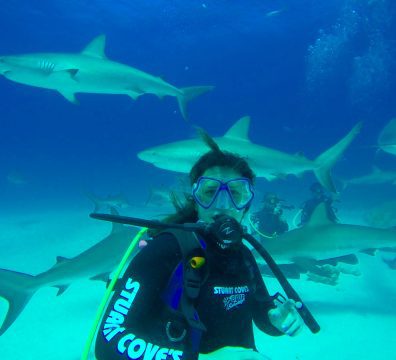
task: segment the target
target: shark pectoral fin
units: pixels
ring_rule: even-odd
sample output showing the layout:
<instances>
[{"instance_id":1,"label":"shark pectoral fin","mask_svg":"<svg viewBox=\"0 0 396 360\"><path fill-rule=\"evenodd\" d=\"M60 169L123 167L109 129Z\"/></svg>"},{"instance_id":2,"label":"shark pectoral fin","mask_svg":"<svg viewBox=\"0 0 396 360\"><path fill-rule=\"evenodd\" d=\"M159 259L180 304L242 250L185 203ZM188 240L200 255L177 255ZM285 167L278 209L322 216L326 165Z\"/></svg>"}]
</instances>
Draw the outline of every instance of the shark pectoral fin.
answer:
<instances>
[{"instance_id":1,"label":"shark pectoral fin","mask_svg":"<svg viewBox=\"0 0 396 360\"><path fill-rule=\"evenodd\" d=\"M52 76L50 77L55 81L66 81L71 79L77 82L78 80L77 75L80 69L76 68L66 68L64 69L57 69L48 73L48 76Z\"/></svg>"},{"instance_id":2,"label":"shark pectoral fin","mask_svg":"<svg viewBox=\"0 0 396 360\"><path fill-rule=\"evenodd\" d=\"M80 104L79 103L79 102L75 96L74 92L71 92L63 90L58 90L59 93L63 96L70 102L76 105Z\"/></svg>"},{"instance_id":3,"label":"shark pectoral fin","mask_svg":"<svg viewBox=\"0 0 396 360\"><path fill-rule=\"evenodd\" d=\"M130 91L126 93L128 94L127 95L134 100L137 100L139 96L143 95L141 94L143 93L133 92L135 91Z\"/></svg>"},{"instance_id":4,"label":"shark pectoral fin","mask_svg":"<svg viewBox=\"0 0 396 360\"><path fill-rule=\"evenodd\" d=\"M66 291L69 286L67 285L59 285L61 286L56 286L58 289L57 295L55 296L59 296L61 295Z\"/></svg>"},{"instance_id":5,"label":"shark pectoral fin","mask_svg":"<svg viewBox=\"0 0 396 360\"><path fill-rule=\"evenodd\" d=\"M70 76L72 79L77 81L76 76L79 71L79 69L70 69L65 72L67 72L71 75Z\"/></svg>"},{"instance_id":6,"label":"shark pectoral fin","mask_svg":"<svg viewBox=\"0 0 396 360\"><path fill-rule=\"evenodd\" d=\"M100 274L99 274L90 278L90 280L96 280L103 281L107 283L109 279L110 273L108 272Z\"/></svg>"}]
</instances>

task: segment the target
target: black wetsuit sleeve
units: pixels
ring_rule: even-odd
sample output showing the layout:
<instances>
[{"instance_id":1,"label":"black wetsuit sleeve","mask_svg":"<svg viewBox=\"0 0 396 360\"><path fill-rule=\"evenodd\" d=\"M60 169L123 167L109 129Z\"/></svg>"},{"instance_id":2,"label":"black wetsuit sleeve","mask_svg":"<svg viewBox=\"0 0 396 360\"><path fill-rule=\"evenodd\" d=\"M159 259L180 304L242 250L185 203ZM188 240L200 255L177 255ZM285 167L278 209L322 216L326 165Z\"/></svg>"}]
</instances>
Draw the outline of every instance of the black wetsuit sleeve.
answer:
<instances>
[{"instance_id":1,"label":"black wetsuit sleeve","mask_svg":"<svg viewBox=\"0 0 396 360\"><path fill-rule=\"evenodd\" d=\"M152 340L149 333L154 321L158 319L159 313L164 308L160 297L168 282L172 272L181 258L179 247L176 239L169 234L163 234L153 240L137 254L117 284L112 298L106 310L97 336L95 352L97 360L112 360L125 359L128 345L133 339L143 339L147 343Z\"/></svg>"},{"instance_id":2,"label":"black wetsuit sleeve","mask_svg":"<svg viewBox=\"0 0 396 360\"><path fill-rule=\"evenodd\" d=\"M253 269L255 282L256 286L252 309L253 317L254 322L259 329L269 335L274 336L279 336L284 334L272 325L269 319L268 312L271 309L275 308L275 304L266 287L254 257L250 254L251 258L251 262Z\"/></svg>"}]
</instances>

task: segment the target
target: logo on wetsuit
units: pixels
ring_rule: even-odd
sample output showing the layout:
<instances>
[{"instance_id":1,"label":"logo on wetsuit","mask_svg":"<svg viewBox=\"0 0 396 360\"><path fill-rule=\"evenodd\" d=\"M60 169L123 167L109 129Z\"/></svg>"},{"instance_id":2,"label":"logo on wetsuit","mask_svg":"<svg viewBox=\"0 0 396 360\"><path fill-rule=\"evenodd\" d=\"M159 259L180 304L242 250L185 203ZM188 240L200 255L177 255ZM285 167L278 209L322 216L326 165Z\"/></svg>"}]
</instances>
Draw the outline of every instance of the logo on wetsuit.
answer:
<instances>
[{"instance_id":1,"label":"logo on wetsuit","mask_svg":"<svg viewBox=\"0 0 396 360\"><path fill-rule=\"evenodd\" d=\"M133 334L129 333L119 339L117 346L117 350L122 354L127 353L129 359L138 359L142 358L145 360L163 360L172 358L174 360L178 360L183 356L183 351L167 348L161 348L157 345L145 341L144 339L138 338ZM125 322L125 317L132 306L135 298L140 288L140 283L128 278L124 288L121 292L105 322L102 332L105 337L106 341L110 342L117 334L123 334L127 328L121 326Z\"/></svg>"},{"instance_id":2,"label":"logo on wetsuit","mask_svg":"<svg viewBox=\"0 0 396 360\"><path fill-rule=\"evenodd\" d=\"M242 304L246 301L246 295L249 291L249 287L247 286L239 286L235 287L214 287L212 292L216 295L231 295L224 298L223 301L225 309L228 311Z\"/></svg>"}]
</instances>

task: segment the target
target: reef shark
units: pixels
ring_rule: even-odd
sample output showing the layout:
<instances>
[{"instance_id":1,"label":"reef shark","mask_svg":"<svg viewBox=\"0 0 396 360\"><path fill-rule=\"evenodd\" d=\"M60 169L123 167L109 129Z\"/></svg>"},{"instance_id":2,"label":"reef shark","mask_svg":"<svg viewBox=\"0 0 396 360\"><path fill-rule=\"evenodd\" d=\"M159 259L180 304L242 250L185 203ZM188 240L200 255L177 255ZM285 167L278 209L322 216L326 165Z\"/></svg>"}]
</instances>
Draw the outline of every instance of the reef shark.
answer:
<instances>
[{"instance_id":1,"label":"reef shark","mask_svg":"<svg viewBox=\"0 0 396 360\"><path fill-rule=\"evenodd\" d=\"M94 208L93 212L97 212L102 209L106 209L107 210L113 208L126 208L130 206L131 205L128 200L122 193L111 195L109 195L105 197L100 197L91 192L85 192L85 194L94 204Z\"/></svg>"},{"instance_id":2,"label":"reef shark","mask_svg":"<svg viewBox=\"0 0 396 360\"><path fill-rule=\"evenodd\" d=\"M68 100L73 103L78 103L74 93L121 94L125 94L135 100L143 94L154 94L161 98L165 96L176 96L183 118L187 119L187 105L188 101L212 89L214 86L205 86L178 88L161 79L132 67L107 59L105 52L105 35L100 35L90 42L81 53L37 53L21 55L5 56L0 56L0 73L9 80L27 85L49 89L56 90Z\"/></svg>"},{"instance_id":3,"label":"reef shark","mask_svg":"<svg viewBox=\"0 0 396 360\"><path fill-rule=\"evenodd\" d=\"M377 249L395 247L396 243L396 229L379 229L371 227L356 225L335 223L330 220L327 215L325 204L321 203L317 207L313 213L308 223L301 228L294 229L275 238L266 238L263 244L268 251L278 262L287 263L297 261L300 259L324 260L347 255L363 251L369 249Z\"/></svg>"},{"instance_id":4,"label":"reef shark","mask_svg":"<svg viewBox=\"0 0 396 360\"><path fill-rule=\"evenodd\" d=\"M345 185L371 185L386 184L388 183L396 185L396 171L385 171L380 169L376 167L373 167L372 172L368 174L362 176L349 179L343 181Z\"/></svg>"},{"instance_id":5,"label":"reef shark","mask_svg":"<svg viewBox=\"0 0 396 360\"><path fill-rule=\"evenodd\" d=\"M75 257L71 258L57 257L57 261L55 265L47 271L34 276L27 274L4 269L0 269L0 296L6 299L10 305L4 321L0 328L0 335L2 335L12 324L23 310L36 291L43 287L56 287L59 289L57 295L61 295L67 288L70 284L79 279L83 279L102 280L107 281L111 272L115 269L131 241L135 232L129 227L118 224L113 224L111 233L98 243Z\"/></svg>"},{"instance_id":6,"label":"reef shark","mask_svg":"<svg viewBox=\"0 0 396 360\"><path fill-rule=\"evenodd\" d=\"M300 154L294 155L286 153L260 145L252 143L248 137L250 121L250 117L246 116L237 121L222 137L215 137L214 139L221 149L231 152L236 153L246 159L258 177L263 177L270 181L279 178L283 178L290 173L298 176L307 171L313 171L321 184L330 191L336 192L330 173L332 168L361 129L361 124L359 123L343 138L337 143L313 160L308 159ZM151 163L156 167L172 171L188 173L193 165L201 155L208 151L208 147L198 138L196 139L184 140L166 144L155 147L139 152L137 156L142 160Z\"/></svg>"},{"instance_id":7,"label":"reef shark","mask_svg":"<svg viewBox=\"0 0 396 360\"><path fill-rule=\"evenodd\" d=\"M0 329L0 335L4 333L13 323L36 291L43 287L50 286L59 288L58 295L62 294L72 282L84 278L108 280L108 276L115 268L130 242L133 234L128 226L114 224L111 234L95 245L79 255L71 259L59 258L57 264L47 271L35 276L9 270L0 269L0 296L4 297L9 303L9 308L3 324ZM354 253L367 249L396 247L396 230L379 229L363 226L339 224L330 221L327 217L324 204L320 204L313 213L310 220L304 227L292 230L274 239L267 238L263 244L278 263L291 263L302 259L323 260Z\"/></svg>"}]
</instances>

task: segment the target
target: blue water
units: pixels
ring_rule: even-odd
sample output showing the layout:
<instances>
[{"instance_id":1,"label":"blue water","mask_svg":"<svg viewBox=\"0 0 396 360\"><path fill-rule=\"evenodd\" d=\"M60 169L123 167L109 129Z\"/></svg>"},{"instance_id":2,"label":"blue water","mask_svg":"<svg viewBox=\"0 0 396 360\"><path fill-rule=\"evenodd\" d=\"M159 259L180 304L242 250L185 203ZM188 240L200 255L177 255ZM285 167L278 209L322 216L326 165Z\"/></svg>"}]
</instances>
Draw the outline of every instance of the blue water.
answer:
<instances>
[{"instance_id":1,"label":"blue water","mask_svg":"<svg viewBox=\"0 0 396 360\"><path fill-rule=\"evenodd\" d=\"M340 163L337 168L339 174L346 177L368 172L374 159L370 146L375 145L378 132L394 114L395 93L395 5L390 1L295 1L264 2L222 1L214 3L202 1L147 2L139 1L41 2L36 6L27 1L9 1L4 4L0 16L0 54L16 54L34 52L77 52L98 34L107 34L106 54L109 58L163 77L175 86L216 85L216 90L190 103L191 123L201 126L214 135L220 135L241 116L247 114L252 117L251 132L252 141L289 152L303 151L305 155L312 158L339 139L358 121L364 120L364 130L348 153L348 161ZM140 196L131 190L148 184L159 185L152 177L167 176L135 158L137 152L147 147L194 136L191 126L181 118L174 97L162 101L147 95L134 102L126 96L79 94L80 106L73 106L56 92L17 84L1 77L0 81L1 103L1 197L11 205L37 200L37 206L50 206L50 202L74 198L82 187L89 187L99 192L109 193L123 190L133 197ZM16 187L5 180L8 173L16 171L28 181L26 186ZM386 156L379 159L386 166L394 165L393 159ZM265 16L269 11L280 10L276 16Z\"/></svg>"},{"instance_id":2,"label":"blue water","mask_svg":"<svg viewBox=\"0 0 396 360\"><path fill-rule=\"evenodd\" d=\"M396 168L396 159L390 155L376 152L377 137L381 130L395 114L396 92L396 3L391 0L366 0L212 1L206 0L142 1L7 1L2 2L0 16L0 55L20 54L35 52L79 52L97 35L106 34L106 54L109 59L126 64L162 78L176 86L215 85L215 90L196 99L189 104L190 122L183 121L174 97L161 100L151 95L144 95L136 101L121 95L76 94L81 105L72 105L55 91L21 85L0 77L0 213L10 213L89 208L90 204L83 192L88 189L104 196L122 191L136 204L144 204L152 187L170 186L175 183L174 174L156 168L136 158L137 152L149 147L194 136L193 124L201 126L214 136L222 135L240 116L248 115L252 118L250 135L251 141L291 153L302 152L311 159L343 137L358 121L364 121L363 129L334 170L335 178L348 178L368 173L374 164L390 171ZM372 189L351 188L341 194L341 202L349 210L378 204L396 195L392 185ZM300 179L293 178L269 184L259 179L259 188L278 191L296 205L309 195L308 186L314 179L311 173ZM270 17L271 11L280 11Z\"/></svg>"}]
</instances>

